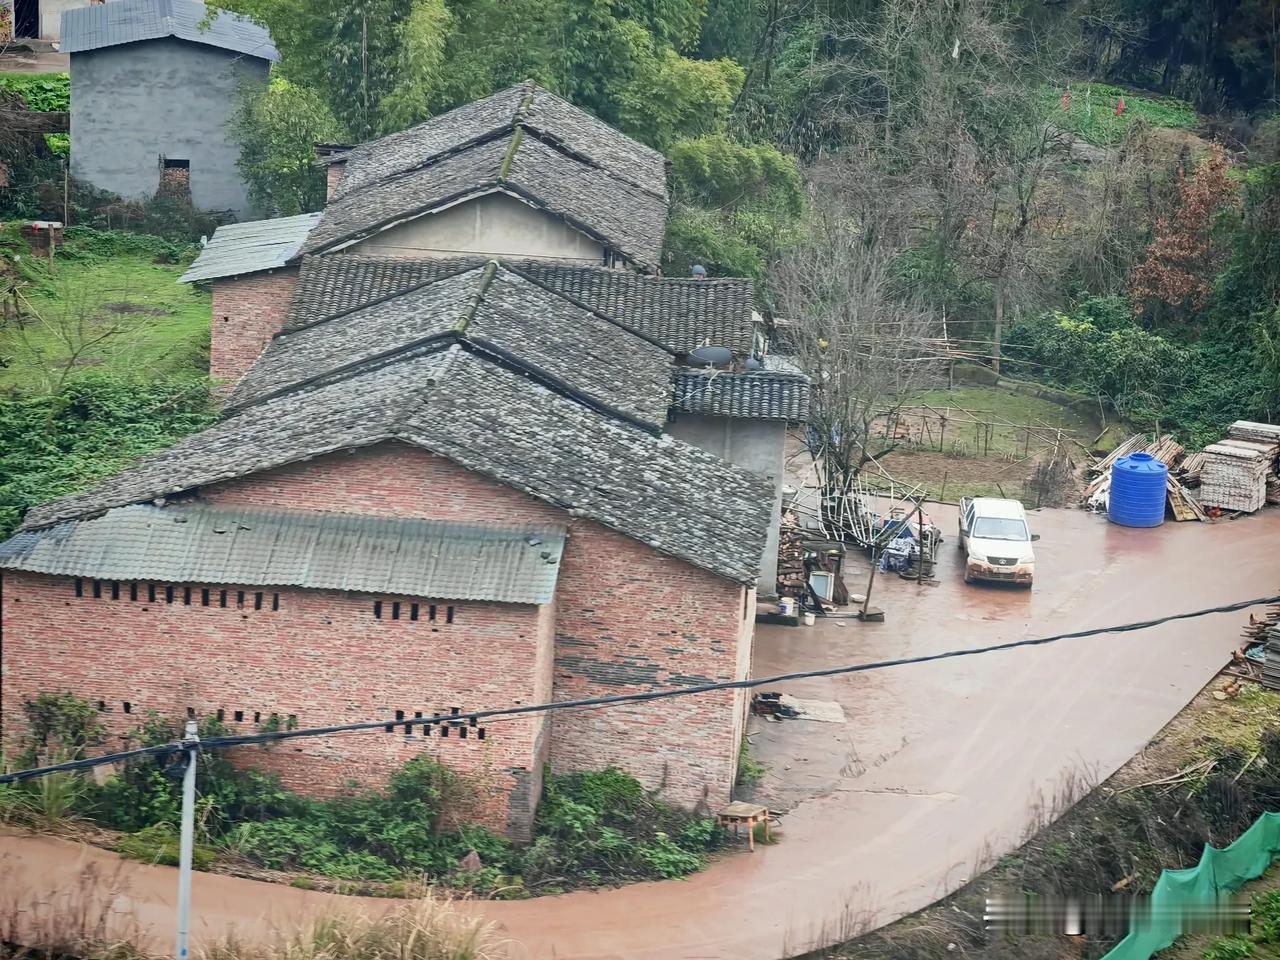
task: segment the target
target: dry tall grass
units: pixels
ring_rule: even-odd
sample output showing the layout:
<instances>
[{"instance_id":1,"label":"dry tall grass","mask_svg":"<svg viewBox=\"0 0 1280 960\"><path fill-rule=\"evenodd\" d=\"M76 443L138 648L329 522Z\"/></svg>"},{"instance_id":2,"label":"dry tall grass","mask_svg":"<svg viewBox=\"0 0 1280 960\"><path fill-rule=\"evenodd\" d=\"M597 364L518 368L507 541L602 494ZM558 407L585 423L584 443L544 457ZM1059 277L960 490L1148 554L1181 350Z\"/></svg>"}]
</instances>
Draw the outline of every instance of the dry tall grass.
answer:
<instances>
[{"instance_id":1,"label":"dry tall grass","mask_svg":"<svg viewBox=\"0 0 1280 960\"><path fill-rule=\"evenodd\" d=\"M142 960L146 956L137 945L145 942L145 933L127 910L128 902L126 885L119 874L105 875L92 865L85 868L71 887L46 896L32 897L0 864L0 891L4 891L0 904L0 957L9 960Z\"/></svg>"},{"instance_id":2,"label":"dry tall grass","mask_svg":"<svg viewBox=\"0 0 1280 960\"><path fill-rule=\"evenodd\" d=\"M267 943L249 943L232 936L202 950L200 960L499 960L508 956L506 944L495 936L492 925L481 919L464 916L445 901L425 899L375 918L358 915L342 915L324 918L293 933L282 934Z\"/></svg>"}]
</instances>

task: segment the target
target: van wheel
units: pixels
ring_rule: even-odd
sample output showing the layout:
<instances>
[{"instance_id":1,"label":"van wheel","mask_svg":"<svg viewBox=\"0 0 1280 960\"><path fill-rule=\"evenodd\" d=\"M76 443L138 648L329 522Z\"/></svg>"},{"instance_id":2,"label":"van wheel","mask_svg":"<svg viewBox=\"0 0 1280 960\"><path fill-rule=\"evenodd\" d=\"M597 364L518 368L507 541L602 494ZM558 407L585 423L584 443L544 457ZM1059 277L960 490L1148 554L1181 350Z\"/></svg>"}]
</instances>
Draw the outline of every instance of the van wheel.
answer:
<instances>
[{"instance_id":1,"label":"van wheel","mask_svg":"<svg viewBox=\"0 0 1280 960\"><path fill-rule=\"evenodd\" d=\"M964 583L968 584L972 584L974 581L970 574L966 571L963 575Z\"/></svg>"}]
</instances>

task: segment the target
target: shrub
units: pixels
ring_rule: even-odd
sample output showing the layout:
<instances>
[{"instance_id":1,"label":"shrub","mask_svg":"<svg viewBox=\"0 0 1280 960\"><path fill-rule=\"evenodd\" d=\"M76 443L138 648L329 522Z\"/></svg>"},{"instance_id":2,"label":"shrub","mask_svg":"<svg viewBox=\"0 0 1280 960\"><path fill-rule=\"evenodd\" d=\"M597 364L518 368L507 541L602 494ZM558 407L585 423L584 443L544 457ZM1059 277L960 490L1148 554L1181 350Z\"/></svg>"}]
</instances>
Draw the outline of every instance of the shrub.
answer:
<instances>
[{"instance_id":1,"label":"shrub","mask_svg":"<svg viewBox=\"0 0 1280 960\"><path fill-rule=\"evenodd\" d=\"M1253 900L1252 931L1255 939L1263 943L1280 943L1280 888L1255 896Z\"/></svg>"},{"instance_id":2,"label":"shrub","mask_svg":"<svg viewBox=\"0 0 1280 960\"><path fill-rule=\"evenodd\" d=\"M28 110L39 112L68 112L70 108L70 82L69 73L34 73L30 74L0 73L0 89L21 96Z\"/></svg>"},{"instance_id":3,"label":"shrub","mask_svg":"<svg viewBox=\"0 0 1280 960\"><path fill-rule=\"evenodd\" d=\"M1253 944L1248 940L1241 937L1232 936L1216 939L1203 953L1204 960L1243 960L1252 956L1253 952Z\"/></svg>"},{"instance_id":4,"label":"shrub","mask_svg":"<svg viewBox=\"0 0 1280 960\"><path fill-rule=\"evenodd\" d=\"M147 863L177 866L180 854L180 839L176 828L169 824L155 824L135 833L127 834L119 839L116 848L124 856ZM193 847L192 858L193 868L202 870L207 869L216 860L216 851L209 846L196 843Z\"/></svg>"},{"instance_id":5,"label":"shrub","mask_svg":"<svg viewBox=\"0 0 1280 960\"><path fill-rule=\"evenodd\" d=\"M703 867L705 853L721 844L724 834L713 822L672 806L645 792L636 779L613 767L601 771L547 776L535 828L535 840L524 853L522 874L527 885L538 888L570 881L587 885L637 879L659 879L687 875Z\"/></svg>"}]
</instances>

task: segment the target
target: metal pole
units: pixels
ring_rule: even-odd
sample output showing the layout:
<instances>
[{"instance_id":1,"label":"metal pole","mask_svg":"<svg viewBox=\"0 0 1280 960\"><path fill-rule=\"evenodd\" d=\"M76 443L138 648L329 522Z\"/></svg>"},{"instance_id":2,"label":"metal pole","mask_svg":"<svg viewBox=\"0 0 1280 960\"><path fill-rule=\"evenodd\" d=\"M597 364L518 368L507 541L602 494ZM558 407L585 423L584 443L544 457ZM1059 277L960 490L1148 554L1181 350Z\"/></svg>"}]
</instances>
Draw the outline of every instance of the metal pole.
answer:
<instances>
[{"instance_id":1,"label":"metal pole","mask_svg":"<svg viewBox=\"0 0 1280 960\"><path fill-rule=\"evenodd\" d=\"M198 734L198 728L195 720L186 720L183 743L186 748L187 765L184 771L180 842L177 912L176 960L187 960L189 955L188 944L190 921L192 866L194 839L194 816Z\"/></svg>"}]
</instances>

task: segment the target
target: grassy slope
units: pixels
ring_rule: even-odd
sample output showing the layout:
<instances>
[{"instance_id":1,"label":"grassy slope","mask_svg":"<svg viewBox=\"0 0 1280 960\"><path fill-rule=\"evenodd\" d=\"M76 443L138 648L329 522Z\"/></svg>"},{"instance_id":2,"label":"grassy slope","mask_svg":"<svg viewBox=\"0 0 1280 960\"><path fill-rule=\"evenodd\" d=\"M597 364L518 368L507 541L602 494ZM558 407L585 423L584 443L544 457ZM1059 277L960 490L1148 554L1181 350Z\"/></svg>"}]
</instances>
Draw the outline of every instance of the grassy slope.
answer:
<instances>
[{"instance_id":1,"label":"grassy slope","mask_svg":"<svg viewBox=\"0 0 1280 960\"><path fill-rule=\"evenodd\" d=\"M1009 426L995 426L988 439L972 419L998 422L998 418L1036 428L1042 436L1050 436L1056 427L1083 443L1089 443L1097 432L1090 418L1050 400L996 386L974 384L930 390L915 397L901 419L915 434L920 428L920 413L929 413L924 404L950 416L944 439L945 451L922 449L901 449L884 458L884 466L900 481L923 484L928 496L953 502L964 496L1020 496L1023 480L1034 468L1034 463L1011 465L1007 461L1023 458L1027 440L1025 431ZM935 445L939 436L937 421L932 421L929 435ZM1068 454L1078 462L1083 452L1075 446ZM1043 445L1033 437L1031 453Z\"/></svg>"},{"instance_id":2,"label":"grassy slope","mask_svg":"<svg viewBox=\"0 0 1280 960\"><path fill-rule=\"evenodd\" d=\"M1049 120L1056 126L1074 133L1088 142L1102 146L1118 144L1133 123L1142 122L1154 128L1191 130L1197 126L1198 118L1192 106L1185 101L1164 97L1156 97L1110 85L1098 83L1072 83L1070 108L1064 111L1061 107L1062 90L1050 88L1042 89L1041 98ZM1115 112L1118 99L1123 96L1126 110L1118 116Z\"/></svg>"},{"instance_id":3,"label":"grassy slope","mask_svg":"<svg viewBox=\"0 0 1280 960\"><path fill-rule=\"evenodd\" d=\"M0 386L39 391L47 390L59 378L73 345L107 334L106 339L85 349L71 372L95 369L147 378L164 374L205 372L210 303L208 294L177 282L184 266L159 263L137 254L108 257L86 254L57 258L52 276L43 261L24 254L18 266L27 284L21 290L30 314L22 331L11 325L0 330L0 356L9 362L0 372ZM0 254L20 252L11 242Z\"/></svg>"}]
</instances>

